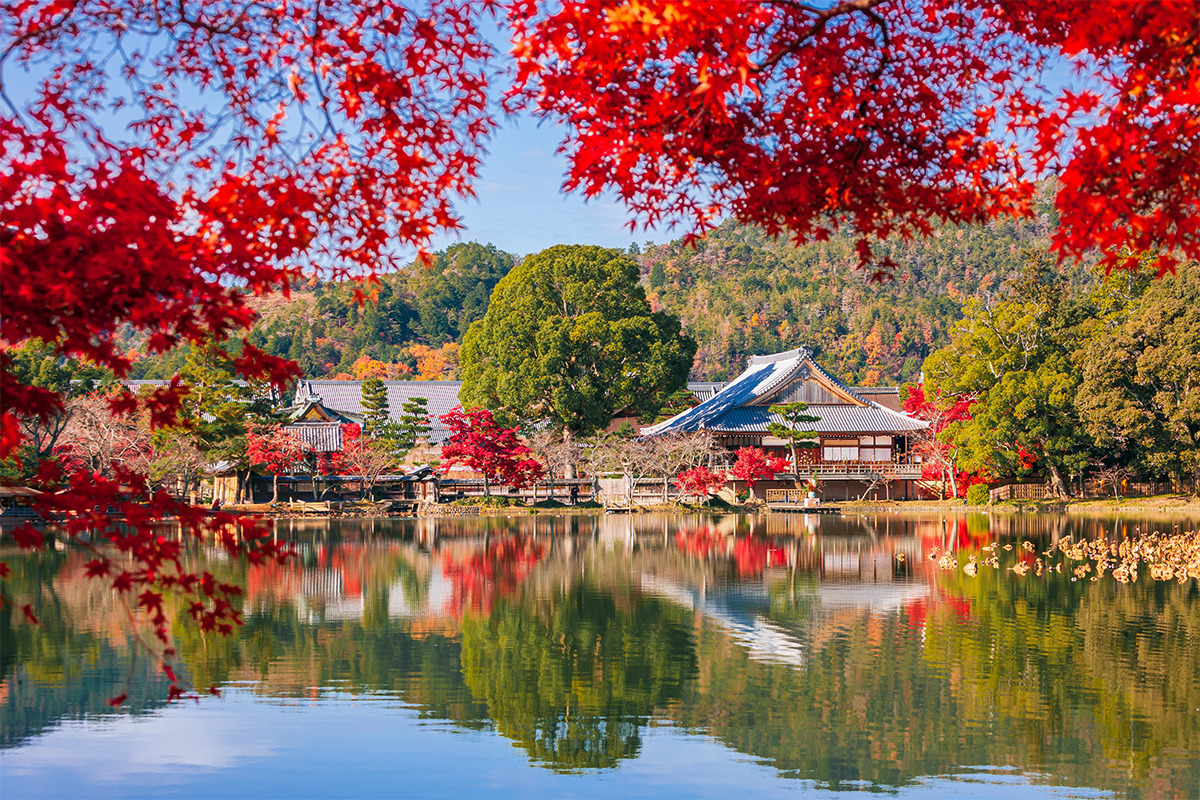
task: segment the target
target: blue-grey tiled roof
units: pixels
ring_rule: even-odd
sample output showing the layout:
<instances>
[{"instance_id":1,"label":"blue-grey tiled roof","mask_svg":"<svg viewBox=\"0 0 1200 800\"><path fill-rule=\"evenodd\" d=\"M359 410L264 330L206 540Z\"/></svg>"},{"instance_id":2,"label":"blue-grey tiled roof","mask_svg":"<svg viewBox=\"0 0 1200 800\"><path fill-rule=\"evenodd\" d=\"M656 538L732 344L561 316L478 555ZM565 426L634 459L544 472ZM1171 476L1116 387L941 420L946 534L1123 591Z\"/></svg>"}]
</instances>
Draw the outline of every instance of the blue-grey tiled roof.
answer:
<instances>
[{"instance_id":1,"label":"blue-grey tiled roof","mask_svg":"<svg viewBox=\"0 0 1200 800\"><path fill-rule=\"evenodd\" d=\"M924 423L875 404L863 406L841 405L814 405L809 406L807 413L821 418L807 428L821 434L860 434L897 434L913 432L924 429ZM782 417L770 414L767 406L750 406L730 410L710 430L729 433L765 433L770 422L783 423Z\"/></svg>"},{"instance_id":2,"label":"blue-grey tiled roof","mask_svg":"<svg viewBox=\"0 0 1200 800\"><path fill-rule=\"evenodd\" d=\"M701 402L707 400L716 394L727 385L728 382L722 381L715 382L709 381L695 381L687 383L687 389Z\"/></svg>"},{"instance_id":3,"label":"blue-grey tiled roof","mask_svg":"<svg viewBox=\"0 0 1200 800\"><path fill-rule=\"evenodd\" d=\"M926 423L866 399L835 378L813 361L809 349L799 348L785 353L751 357L745 371L710 398L672 418L641 430L644 436L703 430L732 433L766 433L770 421L783 422L777 415L771 415L764 400L810 368L854 399L844 404L810 404L810 413L822 419L811 428L822 434L845 433L906 433L925 429ZM762 400L765 405L754 405Z\"/></svg>"}]
</instances>

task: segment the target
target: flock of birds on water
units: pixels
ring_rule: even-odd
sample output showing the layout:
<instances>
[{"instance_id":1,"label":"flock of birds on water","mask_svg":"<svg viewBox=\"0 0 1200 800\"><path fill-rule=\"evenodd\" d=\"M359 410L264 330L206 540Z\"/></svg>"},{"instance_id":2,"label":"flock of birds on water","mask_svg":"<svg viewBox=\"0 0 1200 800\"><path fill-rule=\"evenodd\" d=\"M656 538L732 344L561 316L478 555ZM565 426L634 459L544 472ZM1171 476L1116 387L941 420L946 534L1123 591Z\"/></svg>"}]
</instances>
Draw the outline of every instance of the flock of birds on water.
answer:
<instances>
[{"instance_id":1,"label":"flock of birds on water","mask_svg":"<svg viewBox=\"0 0 1200 800\"><path fill-rule=\"evenodd\" d=\"M1004 569L1005 554L1015 553L1017 560L1005 569L1021 578L1032 572L1036 576L1069 573L1072 581L1086 580L1097 581L1107 575L1122 583L1137 582L1140 572L1147 573L1152 580L1185 582L1200 579L1200 531L1176 531L1167 532L1136 532L1131 536L1112 540L1103 535L1095 539L1081 539L1065 536L1041 551L1033 541L1023 540L1016 544L994 542L982 547L979 555L969 553L964 564L956 552L934 548L926 557L942 570L959 570L972 578L985 568ZM903 561L906 557L899 553L897 560Z\"/></svg>"}]
</instances>

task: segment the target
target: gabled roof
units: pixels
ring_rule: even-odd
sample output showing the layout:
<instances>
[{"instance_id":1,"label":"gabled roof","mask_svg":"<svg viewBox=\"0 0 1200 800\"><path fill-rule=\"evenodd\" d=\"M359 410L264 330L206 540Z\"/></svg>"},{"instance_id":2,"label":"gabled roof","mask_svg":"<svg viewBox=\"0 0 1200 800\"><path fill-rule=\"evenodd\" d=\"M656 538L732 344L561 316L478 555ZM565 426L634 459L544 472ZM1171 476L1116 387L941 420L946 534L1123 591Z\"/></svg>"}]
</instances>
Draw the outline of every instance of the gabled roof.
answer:
<instances>
[{"instance_id":1,"label":"gabled roof","mask_svg":"<svg viewBox=\"0 0 1200 800\"><path fill-rule=\"evenodd\" d=\"M784 422L780 417L769 413L769 405L800 381L815 380L830 397L841 402L809 403L809 413L821 419L810 428L820 433L904 433L922 430L928 426L924 422L892 410L861 396L829 373L813 360L808 349L799 348L783 353L750 357L746 370L717 393L697 406L655 425L642 429L642 436L654 436L672 433L705 430L721 433L765 433L770 422Z\"/></svg>"},{"instance_id":2,"label":"gabled roof","mask_svg":"<svg viewBox=\"0 0 1200 800\"><path fill-rule=\"evenodd\" d=\"M295 405L285 410L290 425L335 423L340 424L361 423L365 420L361 414L355 414L330 407L324 404L320 396L312 395L302 396L298 392Z\"/></svg>"}]
</instances>

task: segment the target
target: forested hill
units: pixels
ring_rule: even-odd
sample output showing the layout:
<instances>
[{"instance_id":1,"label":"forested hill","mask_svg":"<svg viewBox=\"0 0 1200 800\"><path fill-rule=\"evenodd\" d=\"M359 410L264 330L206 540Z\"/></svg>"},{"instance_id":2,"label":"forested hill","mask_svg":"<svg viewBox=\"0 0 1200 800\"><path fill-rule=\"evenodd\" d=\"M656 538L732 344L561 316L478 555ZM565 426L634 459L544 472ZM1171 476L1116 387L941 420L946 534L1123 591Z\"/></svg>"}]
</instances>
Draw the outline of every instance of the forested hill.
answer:
<instances>
[{"instance_id":1,"label":"forested hill","mask_svg":"<svg viewBox=\"0 0 1200 800\"><path fill-rule=\"evenodd\" d=\"M375 302L361 305L353 297L358 286L347 284L317 284L293 288L290 300L276 295L251 300L260 317L248 338L259 348L297 361L306 377L314 378L347 377L361 379L369 377L438 379L455 377L457 345L469 325L485 313L493 287L516 264L517 258L490 245L459 243L437 253L431 264L413 263L398 272L382 275ZM133 377L154 378L174 375L186 358L186 348L180 348L162 357L139 361Z\"/></svg>"},{"instance_id":2,"label":"forested hill","mask_svg":"<svg viewBox=\"0 0 1200 800\"><path fill-rule=\"evenodd\" d=\"M748 355L810 345L835 374L853 385L891 384L916 380L926 355L946 343L966 297L994 292L1020 269L1027 249L1046 245L1053 220L1047 205L1033 220L998 222L983 228L943 228L931 239L880 244L876 251L899 265L894 282L872 282L859 270L850 235L800 247L766 237L759 229L728 222L693 247L679 241L632 250L642 266L642 279L652 303L682 317L684 328L700 343L692 379L727 379L739 373ZM358 307L350 285L319 285L297 288L290 301L275 297L258 302L262 317L249 338L267 351L297 360L308 377L456 378L457 346L470 323L484 314L492 289L518 259L490 245L463 243L446 248L427 266L416 264L382 278L377 303ZM140 362L136 378L175 374L185 353ZM1085 269L1072 269L1072 284L1090 279Z\"/></svg>"},{"instance_id":3,"label":"forested hill","mask_svg":"<svg viewBox=\"0 0 1200 800\"><path fill-rule=\"evenodd\" d=\"M797 247L788 242L771 240L758 229L726 223L693 248L677 242L648 248L638 256L652 303L682 317L684 327L700 344L693 372L695 379L727 379L739 373L748 355L786 350L802 344L817 347L819 359L850 384L869 385L916 381L926 355L946 343L950 327L960 318L964 298L994 293L1021 269L1027 249L1046 246L1053 219L1046 206L1038 219L998 222L983 228L944 227L931 239L880 244L875 251L899 264L894 281L872 282L857 268L852 236L835 237L828 242ZM1090 280L1090 274L1082 268L1070 268L1072 284Z\"/></svg>"}]
</instances>

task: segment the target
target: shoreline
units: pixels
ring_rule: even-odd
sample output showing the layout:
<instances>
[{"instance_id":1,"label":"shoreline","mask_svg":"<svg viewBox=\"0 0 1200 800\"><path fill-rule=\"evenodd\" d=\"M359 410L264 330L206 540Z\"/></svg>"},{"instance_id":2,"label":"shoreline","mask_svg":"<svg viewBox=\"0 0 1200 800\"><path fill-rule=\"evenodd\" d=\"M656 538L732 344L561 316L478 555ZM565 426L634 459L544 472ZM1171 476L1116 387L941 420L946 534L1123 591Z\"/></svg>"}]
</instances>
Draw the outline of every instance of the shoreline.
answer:
<instances>
[{"instance_id":1,"label":"shoreline","mask_svg":"<svg viewBox=\"0 0 1200 800\"><path fill-rule=\"evenodd\" d=\"M853 501L840 504L842 515L894 513L899 514L961 514L965 513L1014 514L1064 513L1071 515L1106 514L1165 514L1200 518L1200 498L1174 495L1116 500L1029 501L972 506L950 501L895 501L887 502ZM400 518L427 519L465 517L596 516L606 513L604 508L567 506L546 508L521 507L455 506L434 506L443 510L436 513L373 513L367 509L344 509L342 513L289 513L289 508L230 507L225 510L279 519ZM770 513L765 506L721 507L690 507L675 505L643 506L631 514L761 514Z\"/></svg>"}]
</instances>

